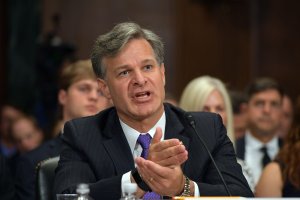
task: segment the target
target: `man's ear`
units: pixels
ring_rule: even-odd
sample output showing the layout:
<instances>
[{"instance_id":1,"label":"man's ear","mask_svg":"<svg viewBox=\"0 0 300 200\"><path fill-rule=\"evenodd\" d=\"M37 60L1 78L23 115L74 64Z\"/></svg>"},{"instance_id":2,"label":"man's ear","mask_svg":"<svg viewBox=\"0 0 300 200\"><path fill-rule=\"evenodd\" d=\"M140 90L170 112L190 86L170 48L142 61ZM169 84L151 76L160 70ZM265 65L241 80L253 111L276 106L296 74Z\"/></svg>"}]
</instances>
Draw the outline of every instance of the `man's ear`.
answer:
<instances>
[{"instance_id":1,"label":"man's ear","mask_svg":"<svg viewBox=\"0 0 300 200\"><path fill-rule=\"evenodd\" d=\"M111 95L109 89L105 80L103 79L98 78L97 80L98 86L101 92L106 98L111 99Z\"/></svg>"},{"instance_id":2,"label":"man's ear","mask_svg":"<svg viewBox=\"0 0 300 200\"><path fill-rule=\"evenodd\" d=\"M62 89L60 89L58 93L58 100L60 105L64 106L66 104L67 98L67 91L66 91Z\"/></svg>"}]
</instances>

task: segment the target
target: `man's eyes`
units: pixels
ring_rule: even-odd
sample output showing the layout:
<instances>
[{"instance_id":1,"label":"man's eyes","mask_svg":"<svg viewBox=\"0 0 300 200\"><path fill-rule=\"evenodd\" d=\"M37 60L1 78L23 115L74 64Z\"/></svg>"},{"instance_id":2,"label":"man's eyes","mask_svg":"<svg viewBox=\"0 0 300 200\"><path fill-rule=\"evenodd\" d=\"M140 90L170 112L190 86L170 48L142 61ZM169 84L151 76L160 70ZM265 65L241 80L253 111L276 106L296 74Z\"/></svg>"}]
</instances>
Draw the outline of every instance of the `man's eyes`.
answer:
<instances>
[{"instance_id":1,"label":"man's eyes","mask_svg":"<svg viewBox=\"0 0 300 200\"><path fill-rule=\"evenodd\" d=\"M254 105L258 107L263 107L268 104L273 108L280 108L281 104L278 102L268 102L270 103L262 101L256 101Z\"/></svg>"},{"instance_id":2,"label":"man's eyes","mask_svg":"<svg viewBox=\"0 0 300 200\"><path fill-rule=\"evenodd\" d=\"M122 71L117 75L121 76L125 76L129 74L129 70L125 70L123 71Z\"/></svg>"},{"instance_id":3,"label":"man's eyes","mask_svg":"<svg viewBox=\"0 0 300 200\"><path fill-rule=\"evenodd\" d=\"M90 91L91 89L89 87L83 86L82 87L78 87L79 91L86 92Z\"/></svg>"},{"instance_id":4,"label":"man's eyes","mask_svg":"<svg viewBox=\"0 0 300 200\"><path fill-rule=\"evenodd\" d=\"M148 70L150 70L154 67L151 65L147 65L143 67L145 68L143 69Z\"/></svg>"},{"instance_id":5,"label":"man's eyes","mask_svg":"<svg viewBox=\"0 0 300 200\"><path fill-rule=\"evenodd\" d=\"M124 70L120 72L119 71L118 76L124 77L122 76L128 76L131 70ZM151 64L147 65L146 65L142 67L142 70L145 71L149 71L153 69L153 65L149 65Z\"/></svg>"},{"instance_id":6,"label":"man's eyes","mask_svg":"<svg viewBox=\"0 0 300 200\"><path fill-rule=\"evenodd\" d=\"M254 105L259 106L264 106L265 102L261 101L258 101L254 103L256 104Z\"/></svg>"}]
</instances>

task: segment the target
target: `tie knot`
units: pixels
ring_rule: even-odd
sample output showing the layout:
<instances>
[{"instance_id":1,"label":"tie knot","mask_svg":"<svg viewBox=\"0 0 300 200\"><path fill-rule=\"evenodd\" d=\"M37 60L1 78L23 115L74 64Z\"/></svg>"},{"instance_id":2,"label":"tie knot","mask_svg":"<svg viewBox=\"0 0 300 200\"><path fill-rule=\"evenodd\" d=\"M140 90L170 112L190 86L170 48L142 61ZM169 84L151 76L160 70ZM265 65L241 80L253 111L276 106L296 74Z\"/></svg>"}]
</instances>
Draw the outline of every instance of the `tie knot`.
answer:
<instances>
[{"instance_id":1,"label":"tie knot","mask_svg":"<svg viewBox=\"0 0 300 200\"><path fill-rule=\"evenodd\" d=\"M138 141L138 142L142 147L144 149L149 149L150 144L151 142L151 138L150 134L146 133L148 134L140 134L137 141Z\"/></svg>"},{"instance_id":2,"label":"tie knot","mask_svg":"<svg viewBox=\"0 0 300 200\"><path fill-rule=\"evenodd\" d=\"M268 147L264 146L260 148L260 151L264 153L267 153L267 148Z\"/></svg>"}]
</instances>

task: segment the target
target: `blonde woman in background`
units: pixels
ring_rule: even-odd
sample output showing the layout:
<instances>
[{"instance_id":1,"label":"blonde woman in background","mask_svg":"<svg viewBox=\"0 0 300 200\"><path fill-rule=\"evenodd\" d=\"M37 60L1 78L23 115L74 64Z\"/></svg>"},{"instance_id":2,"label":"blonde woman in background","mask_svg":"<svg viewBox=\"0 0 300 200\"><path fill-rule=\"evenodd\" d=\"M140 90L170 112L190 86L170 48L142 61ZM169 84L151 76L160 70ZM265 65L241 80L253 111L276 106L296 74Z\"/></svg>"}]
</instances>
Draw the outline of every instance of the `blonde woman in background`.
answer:
<instances>
[{"instance_id":1,"label":"blonde woman in background","mask_svg":"<svg viewBox=\"0 0 300 200\"><path fill-rule=\"evenodd\" d=\"M231 101L227 90L223 82L216 78L209 76L201 76L190 81L183 92L178 106L187 111L201 111L218 113L222 117L223 123L227 130L227 135L234 145L235 141L233 121L233 113ZM251 172L242 160L238 159L238 161L242 167L243 173L247 180L252 191L254 190L254 181L252 177Z\"/></svg>"},{"instance_id":2,"label":"blonde woman in background","mask_svg":"<svg viewBox=\"0 0 300 200\"><path fill-rule=\"evenodd\" d=\"M182 94L179 105L181 108L187 111L202 111L218 113L222 117L223 123L227 130L227 135L233 143L235 140L234 136L233 121L233 113L230 98L226 89L223 83L219 79L208 76L202 76L192 80L185 88Z\"/></svg>"}]
</instances>

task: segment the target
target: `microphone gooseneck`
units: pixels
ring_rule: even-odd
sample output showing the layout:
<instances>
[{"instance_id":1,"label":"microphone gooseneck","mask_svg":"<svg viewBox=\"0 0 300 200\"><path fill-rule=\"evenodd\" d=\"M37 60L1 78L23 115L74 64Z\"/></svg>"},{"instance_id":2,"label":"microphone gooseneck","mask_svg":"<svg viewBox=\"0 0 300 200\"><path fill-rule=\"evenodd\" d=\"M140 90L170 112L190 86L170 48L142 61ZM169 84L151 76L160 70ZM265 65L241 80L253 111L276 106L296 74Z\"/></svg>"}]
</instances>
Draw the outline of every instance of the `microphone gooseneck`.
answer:
<instances>
[{"instance_id":1,"label":"microphone gooseneck","mask_svg":"<svg viewBox=\"0 0 300 200\"><path fill-rule=\"evenodd\" d=\"M232 196L224 179L218 167L215 162L215 161L210 152L205 142L202 138L198 132L196 128L195 121L196 120L194 120L192 115L187 113L186 116L187 121L188 119L189 124L193 129L199 139L205 148L214 166L217 171L220 178L223 184L228 195L228 196Z\"/></svg>"}]
</instances>

